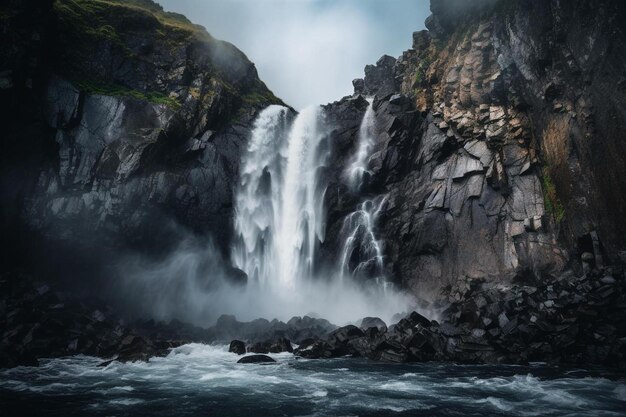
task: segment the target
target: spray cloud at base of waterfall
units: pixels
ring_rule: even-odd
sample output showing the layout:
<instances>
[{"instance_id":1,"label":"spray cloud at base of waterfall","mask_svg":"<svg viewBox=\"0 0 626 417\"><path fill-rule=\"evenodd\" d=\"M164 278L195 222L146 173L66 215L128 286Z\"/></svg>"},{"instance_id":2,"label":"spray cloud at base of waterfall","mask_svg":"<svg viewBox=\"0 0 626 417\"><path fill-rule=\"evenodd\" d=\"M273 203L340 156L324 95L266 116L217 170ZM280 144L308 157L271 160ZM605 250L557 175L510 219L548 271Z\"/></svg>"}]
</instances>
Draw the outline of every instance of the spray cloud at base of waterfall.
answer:
<instances>
[{"instance_id":1,"label":"spray cloud at base of waterfall","mask_svg":"<svg viewBox=\"0 0 626 417\"><path fill-rule=\"evenodd\" d=\"M139 256L129 258L122 264L125 278L122 286L116 286L127 306L138 316L146 316L165 321L176 319L204 327L212 326L221 314L231 314L241 321L248 321L260 318L287 320L294 316L309 315L313 313L338 325L356 322L365 316L377 316L389 323L395 314L415 310L415 301L410 295L388 290L383 294L377 286L364 285L351 281L341 281L331 274L320 273L308 280L298 280L293 288L284 291L260 282L244 285L233 281L227 262L218 255L219 251L212 244L189 238L167 257L159 261L149 261Z\"/></svg>"}]
</instances>

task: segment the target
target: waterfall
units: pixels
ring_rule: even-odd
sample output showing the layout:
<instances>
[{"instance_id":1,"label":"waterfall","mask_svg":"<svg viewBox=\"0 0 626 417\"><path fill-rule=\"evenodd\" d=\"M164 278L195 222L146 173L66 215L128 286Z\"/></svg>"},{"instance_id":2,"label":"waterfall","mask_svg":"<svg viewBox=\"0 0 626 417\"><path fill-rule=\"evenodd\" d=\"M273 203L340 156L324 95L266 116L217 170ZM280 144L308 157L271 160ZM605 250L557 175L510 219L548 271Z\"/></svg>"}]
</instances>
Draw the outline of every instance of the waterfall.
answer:
<instances>
[{"instance_id":1,"label":"waterfall","mask_svg":"<svg viewBox=\"0 0 626 417\"><path fill-rule=\"evenodd\" d=\"M381 196L364 199L354 212L345 218L339 234L338 263L325 272L316 251L325 238L326 223L324 201L327 183L324 173L329 158L330 146L325 118L320 106L307 108L295 117L292 111L282 106L270 106L258 114L247 147L242 156L239 181L235 189L234 237L231 252L231 263L248 274L248 285L244 287L223 286L210 297L210 303L222 313L235 314L240 318L276 317L286 320L295 315L316 312L331 321L345 323L373 314L389 321L394 314L409 309L410 298L393 290L388 290L383 267L382 244L376 237L376 224L387 199ZM374 140L374 113L370 104L361 124L356 154L352 161L356 178L354 194L362 188L362 182Z\"/></svg>"},{"instance_id":2,"label":"waterfall","mask_svg":"<svg viewBox=\"0 0 626 417\"><path fill-rule=\"evenodd\" d=\"M284 289L293 288L298 280L310 278L315 258L315 250L324 237L324 216L323 203L325 186L318 181L319 171L325 164L328 154L323 142L324 134L319 106L304 109L289 126L289 110L280 106L271 106L261 112L255 123L248 148L243 157L240 182L235 199L235 241L231 255L234 265L247 273L250 280L272 287Z\"/></svg>"},{"instance_id":3,"label":"waterfall","mask_svg":"<svg viewBox=\"0 0 626 417\"><path fill-rule=\"evenodd\" d=\"M240 182L235 194L235 242L231 255L234 265L248 274L249 280L264 283L276 276L277 271L275 259L276 255L274 235L280 220L280 204L282 197L282 187L284 164L282 156L286 141L285 137L288 124L288 109L282 106L272 105L262 111L256 119L247 149L243 155L240 177Z\"/></svg>"},{"instance_id":4,"label":"waterfall","mask_svg":"<svg viewBox=\"0 0 626 417\"><path fill-rule=\"evenodd\" d=\"M384 273L382 243L376 238L375 229L380 212L388 198L379 196L375 199L366 200L359 204L356 210L347 216L344 220L340 234L343 240L343 245L338 267L342 279L348 276L356 280L373 279L379 283L386 284ZM373 98L367 98L369 103L360 125L358 139L358 148L348 169L348 182L353 191L357 191L362 188L365 174L369 174L367 163L374 143L376 123L375 114L373 107Z\"/></svg>"},{"instance_id":5,"label":"waterfall","mask_svg":"<svg viewBox=\"0 0 626 417\"><path fill-rule=\"evenodd\" d=\"M360 125L358 139L358 148L348 169L348 175L349 183L353 190L358 190L362 185L365 174L370 172L367 169L368 159L370 155L371 147L373 146L375 134L375 113L373 107L373 98L367 98L369 104Z\"/></svg>"},{"instance_id":6,"label":"waterfall","mask_svg":"<svg viewBox=\"0 0 626 417\"><path fill-rule=\"evenodd\" d=\"M384 270L382 245L376 237L374 232L377 220L382 209L387 200L386 196L371 200L366 200L358 205L357 209L345 218L340 235L343 237L344 243L341 251L340 268L341 277L349 276L355 279L376 279L379 283L384 280Z\"/></svg>"}]
</instances>

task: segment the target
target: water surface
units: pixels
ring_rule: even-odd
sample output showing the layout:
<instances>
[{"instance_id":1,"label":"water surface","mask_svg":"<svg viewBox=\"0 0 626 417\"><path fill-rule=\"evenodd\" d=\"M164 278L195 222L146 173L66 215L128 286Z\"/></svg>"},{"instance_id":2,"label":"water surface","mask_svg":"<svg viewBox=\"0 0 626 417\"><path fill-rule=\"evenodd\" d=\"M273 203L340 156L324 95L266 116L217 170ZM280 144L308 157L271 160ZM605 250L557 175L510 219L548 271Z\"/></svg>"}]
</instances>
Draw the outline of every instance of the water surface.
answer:
<instances>
[{"instance_id":1,"label":"water surface","mask_svg":"<svg viewBox=\"0 0 626 417\"><path fill-rule=\"evenodd\" d=\"M0 414L8 416L33 415L60 416L353 416L478 416L499 415L542 416L549 415L588 416L620 416L626 409L626 376L604 370L559 369L538 364L530 366L472 366L436 363L399 365L377 363L359 359L305 360L286 354L272 355L279 363L266 365L236 364L237 356L227 352L227 347L190 344L175 349L166 358L154 358L148 363L115 363L105 368L97 367L101 359L83 356L42 361L40 368L20 367L0 372Z\"/></svg>"}]
</instances>

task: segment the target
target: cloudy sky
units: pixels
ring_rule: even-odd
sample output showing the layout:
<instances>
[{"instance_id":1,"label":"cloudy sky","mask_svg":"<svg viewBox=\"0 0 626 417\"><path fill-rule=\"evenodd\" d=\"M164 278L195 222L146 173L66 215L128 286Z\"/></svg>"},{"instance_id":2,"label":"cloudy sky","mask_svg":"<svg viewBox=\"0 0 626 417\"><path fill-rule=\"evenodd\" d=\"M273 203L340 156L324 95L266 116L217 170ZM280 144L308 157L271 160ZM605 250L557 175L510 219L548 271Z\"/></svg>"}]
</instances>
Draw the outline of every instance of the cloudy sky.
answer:
<instances>
[{"instance_id":1,"label":"cloudy sky","mask_svg":"<svg viewBox=\"0 0 626 417\"><path fill-rule=\"evenodd\" d=\"M363 76L363 67L374 62L385 53L396 57L411 46L411 35L413 31L425 28L423 23L429 12L429 0L157 0L167 10L183 13L195 23L203 25L213 36L233 43L243 51L256 65L261 78L275 94L297 109L313 104L322 104L333 101L352 93L352 79Z\"/></svg>"}]
</instances>

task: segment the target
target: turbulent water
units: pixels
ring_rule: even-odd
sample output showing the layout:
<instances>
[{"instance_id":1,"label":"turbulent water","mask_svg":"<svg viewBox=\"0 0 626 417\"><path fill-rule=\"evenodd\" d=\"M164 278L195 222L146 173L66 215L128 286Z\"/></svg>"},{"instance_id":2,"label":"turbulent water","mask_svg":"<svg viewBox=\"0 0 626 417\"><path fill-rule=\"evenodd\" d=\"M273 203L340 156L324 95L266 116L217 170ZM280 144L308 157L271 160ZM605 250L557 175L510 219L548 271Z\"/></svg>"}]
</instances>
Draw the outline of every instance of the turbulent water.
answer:
<instances>
[{"instance_id":1,"label":"turbulent water","mask_svg":"<svg viewBox=\"0 0 626 417\"><path fill-rule=\"evenodd\" d=\"M175 349L168 357L151 359L149 363L112 364L105 368L95 366L102 360L88 357L76 357L44 361L40 368L22 367L0 371L0 407L2 415L95 416L375 416L387 415L408 416L507 416L588 415L619 416L626 408L626 380L623 375L612 375L605 370L600 378L592 371L559 369L536 366L466 366L432 363L408 365L381 364L352 359L318 360L297 359L290 354L272 355L279 363L270 365L236 364L237 356L227 352L226 347L192 344Z\"/></svg>"}]
</instances>

